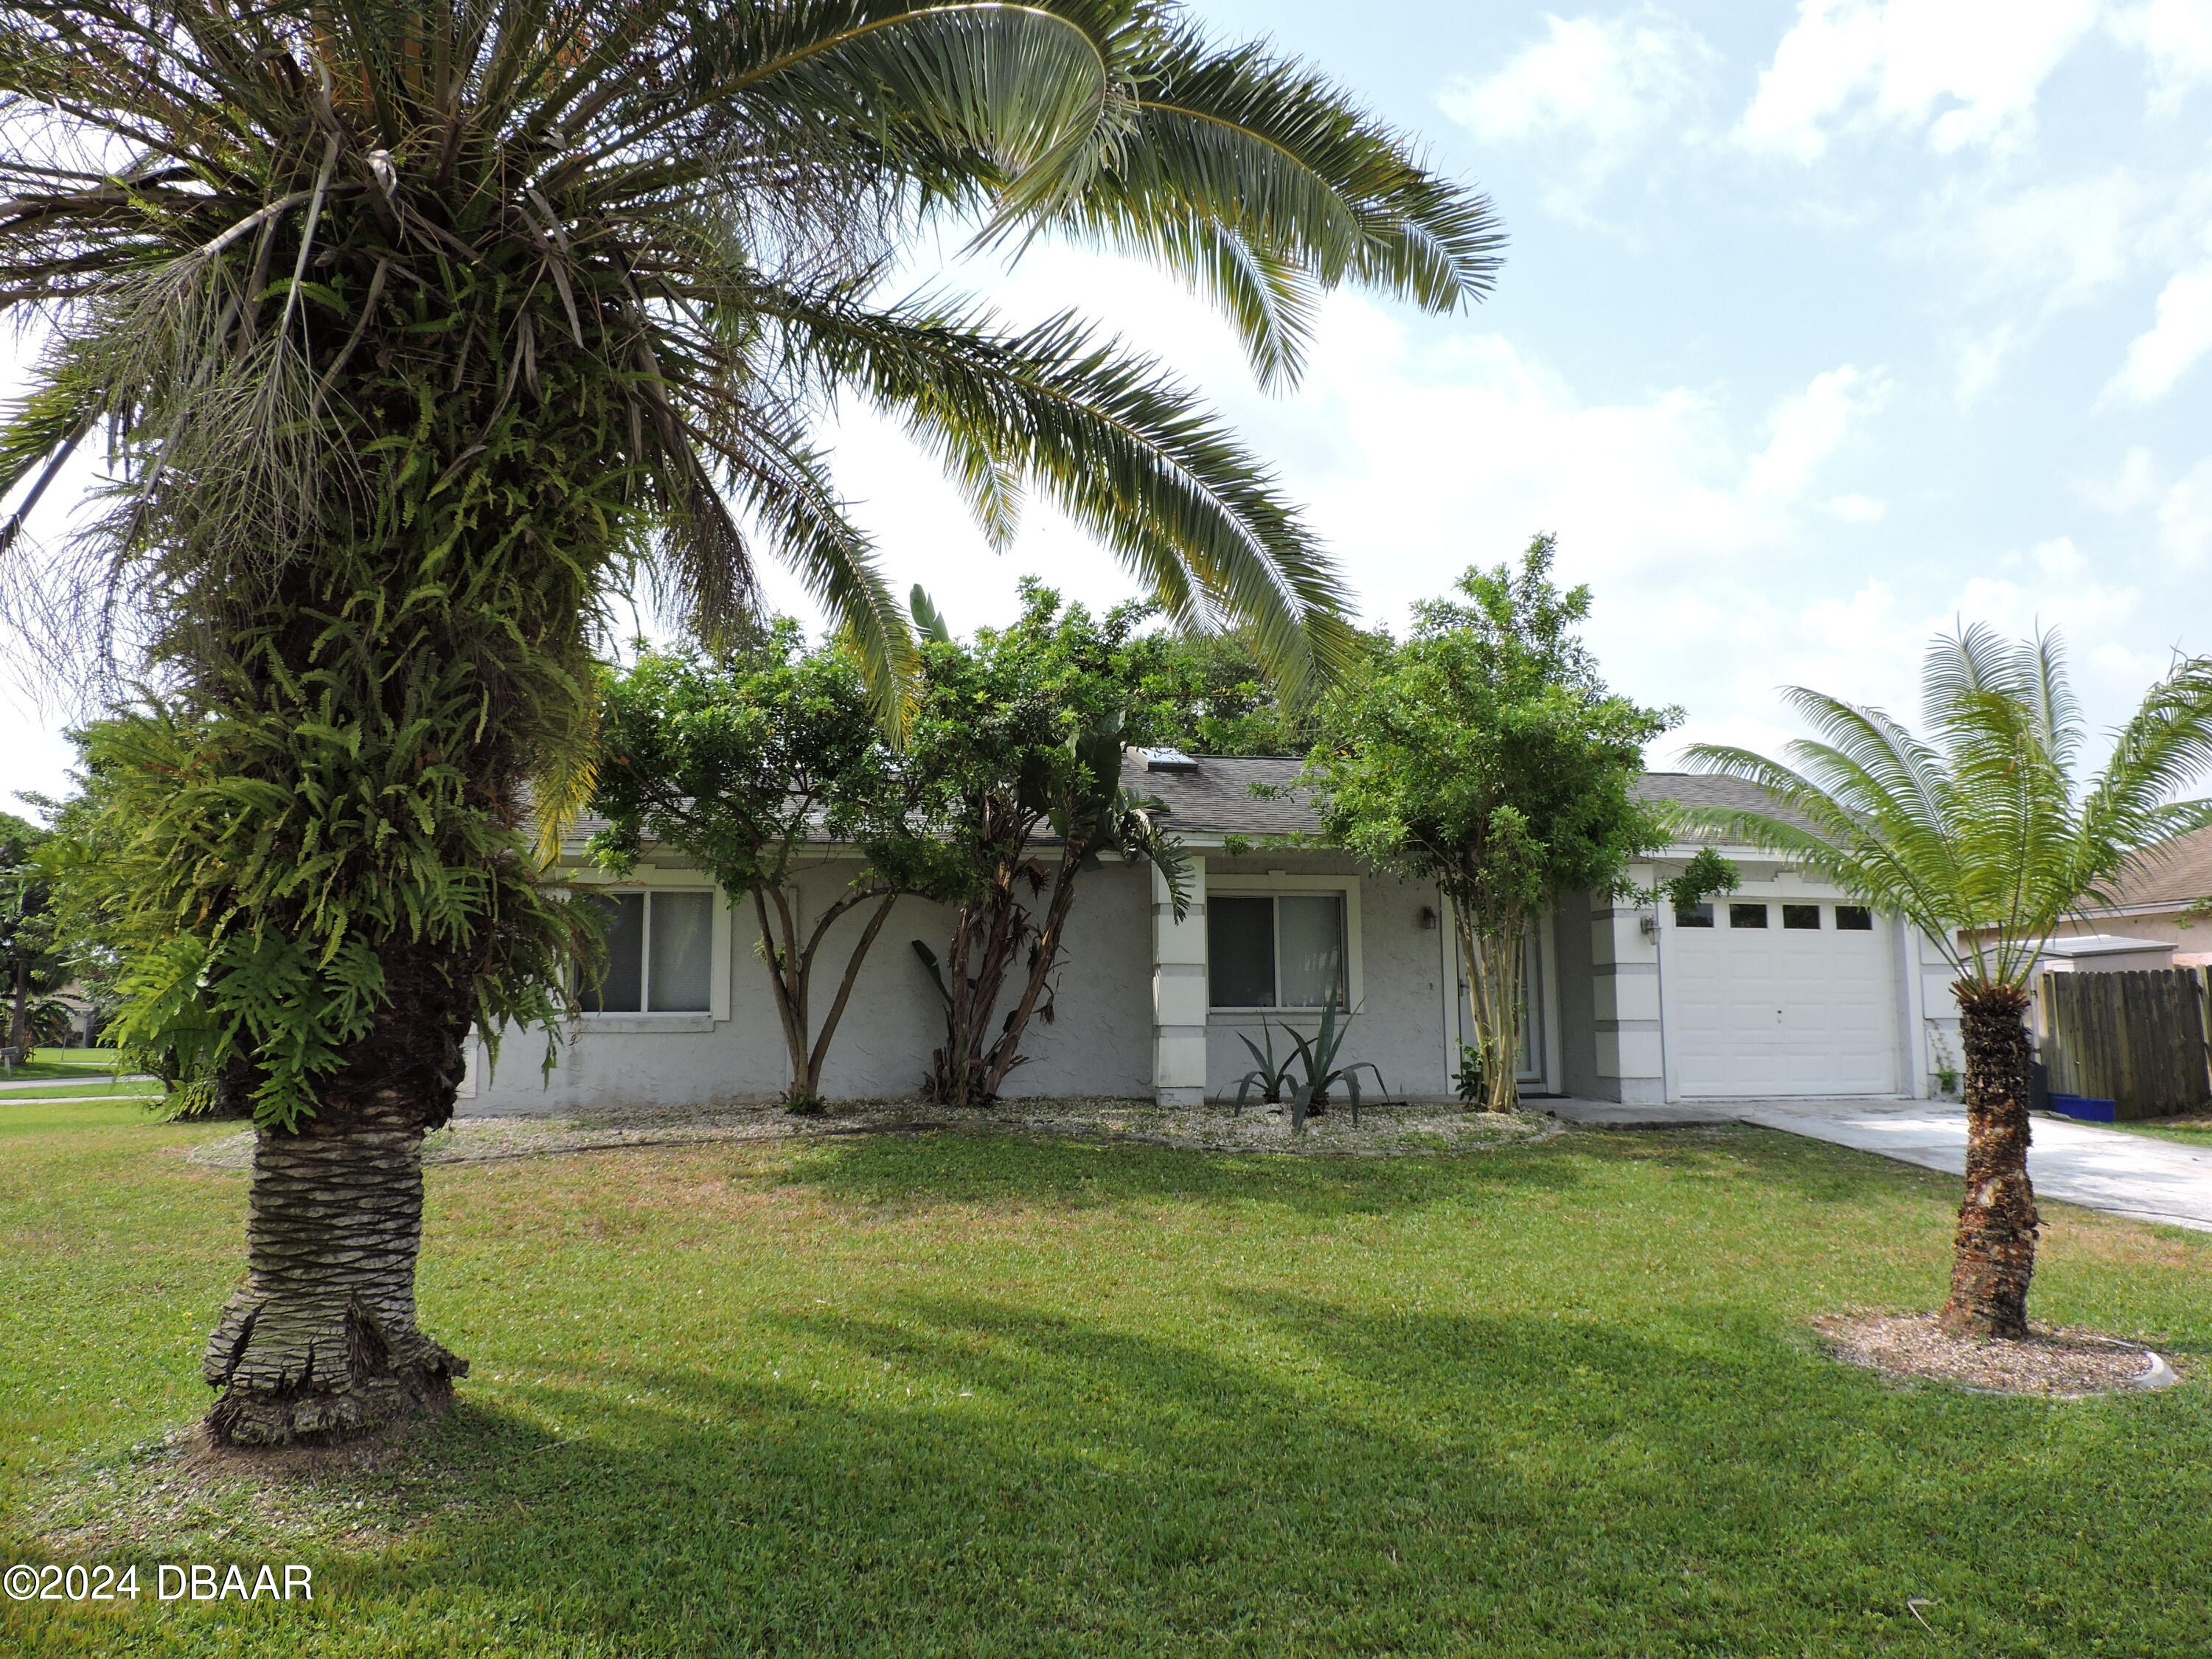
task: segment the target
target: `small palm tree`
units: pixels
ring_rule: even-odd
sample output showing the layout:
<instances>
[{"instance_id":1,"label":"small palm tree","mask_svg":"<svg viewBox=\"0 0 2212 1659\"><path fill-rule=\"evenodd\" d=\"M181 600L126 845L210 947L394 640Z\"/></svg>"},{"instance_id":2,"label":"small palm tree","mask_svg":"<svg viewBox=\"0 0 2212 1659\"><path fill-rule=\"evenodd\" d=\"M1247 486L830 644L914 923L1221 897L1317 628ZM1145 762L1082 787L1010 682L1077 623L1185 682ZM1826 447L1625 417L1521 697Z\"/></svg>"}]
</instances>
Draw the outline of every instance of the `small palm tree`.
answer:
<instances>
[{"instance_id":1,"label":"small palm tree","mask_svg":"<svg viewBox=\"0 0 2212 1659\"><path fill-rule=\"evenodd\" d=\"M1934 641L1923 665L1923 740L1883 712L1793 686L1784 699L1819 735L1788 745L1786 765L1740 748L1700 744L1687 751L1691 767L1757 783L1775 800L1772 813L1697 808L1685 817L1801 861L1865 902L1905 920L1936 945L1952 968L1962 1024L1968 1133L1966 1179L1944 1324L1954 1330L2002 1338L2024 1337L2039 1218L2027 1172L2031 1044L2025 1020L2034 963L2059 924L2085 904L2109 900L2110 885L2126 866L2178 834L2212 823L2212 804L2172 798L2212 761L2212 662L2185 661L2154 686L2117 737L2105 771L2083 783L2076 778L2087 736L2053 633L2016 643L1978 625Z\"/></svg>"},{"instance_id":2,"label":"small palm tree","mask_svg":"<svg viewBox=\"0 0 2212 1659\"><path fill-rule=\"evenodd\" d=\"M210 1341L215 1431L240 1442L344 1436L446 1394L465 1366L416 1324L421 1136L451 1113L467 1031L554 1022L568 1005L574 913L542 884L523 821L556 823L592 789L593 645L611 599L641 574L705 637L751 625L759 556L790 564L854 643L879 707L896 719L916 658L906 623L831 483L813 430L839 398L882 410L942 461L1001 543L1034 489L1104 541L1179 623L1244 622L1290 682L1328 669L1349 644L1338 574L1266 471L1166 370L1067 315L1018 330L969 303L883 293L902 246L941 228L1009 246L1056 234L1153 258L1220 303L1266 382L1293 380L1320 294L1349 280L1445 312L1487 291L1500 246L1491 211L1311 72L1257 47L1215 48L1164 0L100 0L0 8L0 308L44 322L52 344L0 436L0 489L24 491L0 547L87 439L105 442L110 511L27 603L62 613L160 694L100 732L91 762L109 811L82 889L104 936L130 946L126 1042L187 1042L201 1087L252 1107L261 1127L248 1240L252 1273Z\"/></svg>"}]
</instances>

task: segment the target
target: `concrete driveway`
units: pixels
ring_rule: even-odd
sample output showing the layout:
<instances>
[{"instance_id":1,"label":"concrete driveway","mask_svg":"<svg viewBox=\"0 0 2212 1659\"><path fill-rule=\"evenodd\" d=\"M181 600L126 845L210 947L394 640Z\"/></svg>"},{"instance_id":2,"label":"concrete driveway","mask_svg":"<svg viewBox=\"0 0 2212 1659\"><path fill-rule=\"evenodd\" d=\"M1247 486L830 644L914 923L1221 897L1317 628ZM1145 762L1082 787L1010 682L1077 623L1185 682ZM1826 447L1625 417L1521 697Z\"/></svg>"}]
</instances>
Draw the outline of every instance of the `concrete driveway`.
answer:
<instances>
[{"instance_id":1,"label":"concrete driveway","mask_svg":"<svg viewBox=\"0 0 2212 1659\"><path fill-rule=\"evenodd\" d=\"M2039 1195L2139 1219L2212 1232L2212 1150L2045 1115L2034 1119L2028 1170ZM1563 1119L1596 1127L1651 1127L1739 1121L1818 1139L1963 1176L1966 1132L1964 1109L1947 1102L1850 1098L1690 1102L1661 1107L1626 1107L1610 1103L1563 1100L1546 1103Z\"/></svg>"}]
</instances>

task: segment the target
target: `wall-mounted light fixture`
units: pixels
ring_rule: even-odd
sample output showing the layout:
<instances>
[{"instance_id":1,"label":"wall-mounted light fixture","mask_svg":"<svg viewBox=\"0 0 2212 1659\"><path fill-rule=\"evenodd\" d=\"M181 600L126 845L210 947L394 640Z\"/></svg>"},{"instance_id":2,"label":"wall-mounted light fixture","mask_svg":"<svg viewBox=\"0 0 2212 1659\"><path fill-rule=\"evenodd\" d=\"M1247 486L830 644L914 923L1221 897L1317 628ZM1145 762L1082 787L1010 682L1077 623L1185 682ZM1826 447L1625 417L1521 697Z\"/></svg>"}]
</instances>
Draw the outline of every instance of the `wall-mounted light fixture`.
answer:
<instances>
[{"instance_id":1,"label":"wall-mounted light fixture","mask_svg":"<svg viewBox=\"0 0 2212 1659\"><path fill-rule=\"evenodd\" d=\"M1437 912L1433 907L1424 905L1419 910L1419 926L1423 931L1435 931L1438 927L1440 919Z\"/></svg>"},{"instance_id":2,"label":"wall-mounted light fixture","mask_svg":"<svg viewBox=\"0 0 2212 1659\"><path fill-rule=\"evenodd\" d=\"M1639 916L1639 929L1643 936L1647 939L1656 939L1659 931L1659 923L1656 915Z\"/></svg>"}]
</instances>

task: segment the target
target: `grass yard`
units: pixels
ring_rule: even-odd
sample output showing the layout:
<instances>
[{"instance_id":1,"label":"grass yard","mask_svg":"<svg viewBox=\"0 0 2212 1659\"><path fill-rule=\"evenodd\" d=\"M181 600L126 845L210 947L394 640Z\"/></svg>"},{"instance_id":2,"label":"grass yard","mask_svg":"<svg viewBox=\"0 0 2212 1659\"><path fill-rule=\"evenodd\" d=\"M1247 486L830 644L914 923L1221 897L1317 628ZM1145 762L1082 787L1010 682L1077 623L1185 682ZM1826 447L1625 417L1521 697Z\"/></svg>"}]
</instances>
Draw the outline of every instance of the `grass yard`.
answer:
<instances>
[{"instance_id":1,"label":"grass yard","mask_svg":"<svg viewBox=\"0 0 2212 1659\"><path fill-rule=\"evenodd\" d=\"M2107 1126L2123 1131L2206 1148L2212 1148L2212 1115L2118 1122Z\"/></svg>"},{"instance_id":2,"label":"grass yard","mask_svg":"<svg viewBox=\"0 0 2212 1659\"><path fill-rule=\"evenodd\" d=\"M2169 1392L2062 1404L1894 1385L1820 1358L1803 1322L1838 1308L1926 1306L1938 1289L1956 1182L1776 1133L1571 1135L1517 1149L1435 1158L1297 1159L951 1136L642 1150L433 1168L424 1322L475 1364L459 1409L368 1472L338 1470L261 1485L192 1479L159 1443L205 1405L198 1346L239 1269L246 1179L184 1160L226 1127L153 1126L128 1106L0 1107L0 1559L313 1563L313 1604L7 1607L0 1652L282 1656L1043 1655L2179 1655L2212 1651L2211 1241L2050 1206L2039 1316L2150 1339L2197 1379Z\"/></svg>"},{"instance_id":3,"label":"grass yard","mask_svg":"<svg viewBox=\"0 0 2212 1659\"><path fill-rule=\"evenodd\" d=\"M21 1067L14 1081L0 1081L0 1106L14 1099L34 1098L40 1100L117 1098L143 1099L158 1097L163 1092L159 1083L106 1077L90 1081L22 1082ZM83 1073L79 1071L66 1075L80 1079Z\"/></svg>"}]
</instances>

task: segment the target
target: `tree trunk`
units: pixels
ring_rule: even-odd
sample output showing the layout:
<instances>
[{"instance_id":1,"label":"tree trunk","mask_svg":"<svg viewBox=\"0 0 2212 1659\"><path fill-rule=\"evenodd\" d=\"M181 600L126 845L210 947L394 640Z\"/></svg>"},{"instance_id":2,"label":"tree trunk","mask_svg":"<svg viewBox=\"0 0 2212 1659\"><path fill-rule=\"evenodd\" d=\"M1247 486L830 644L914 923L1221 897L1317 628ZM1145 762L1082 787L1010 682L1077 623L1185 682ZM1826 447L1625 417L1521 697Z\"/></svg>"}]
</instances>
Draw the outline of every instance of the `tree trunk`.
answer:
<instances>
[{"instance_id":1,"label":"tree trunk","mask_svg":"<svg viewBox=\"0 0 2212 1659\"><path fill-rule=\"evenodd\" d=\"M1954 987L1961 1012L1968 1133L1965 1192L1957 1224L1950 1292L1941 1322L1948 1330L2014 1340L2027 1335L2027 1304L2039 1222L2027 1166L2030 1139L2030 1040L2023 1020L2029 1000L2017 987L1961 985Z\"/></svg>"},{"instance_id":2,"label":"tree trunk","mask_svg":"<svg viewBox=\"0 0 2212 1659\"><path fill-rule=\"evenodd\" d=\"M205 1349L204 1376L222 1394L207 1418L211 1434L222 1443L264 1446L343 1440L445 1404L468 1365L420 1330L416 1322L415 1280L423 1212L422 1134L448 1120L461 1074L465 1000L454 994L443 963L386 961L389 1004L325 1087L317 1112L290 1132L266 1127L258 1131L248 1218L249 1279L226 1305ZM251 1085L241 1079L226 1080L228 1092Z\"/></svg>"},{"instance_id":3,"label":"tree trunk","mask_svg":"<svg viewBox=\"0 0 2212 1659\"><path fill-rule=\"evenodd\" d=\"M1024 1060L1019 1048L1057 959L1065 926L1074 896L1074 883L1086 853L1081 843L1070 842L1065 847L1047 904L1045 916L1030 950L1028 976L1021 997L985 1057L983 1089L986 1101L995 1100L1008 1073Z\"/></svg>"},{"instance_id":4,"label":"tree trunk","mask_svg":"<svg viewBox=\"0 0 2212 1659\"><path fill-rule=\"evenodd\" d=\"M1019 882L1028 880L1033 898L1042 894L1051 878L1033 860L1022 856L1028 825L1019 836L1000 836L999 844L1014 849L999 860L984 894L962 905L943 970L946 999L946 1042L933 1054L923 1086L924 1098L935 1104L988 1108L994 1097L992 1024L1016 957L1037 932L1017 893ZM1000 1081L1015 1060L995 1071Z\"/></svg>"},{"instance_id":5,"label":"tree trunk","mask_svg":"<svg viewBox=\"0 0 2212 1659\"><path fill-rule=\"evenodd\" d=\"M771 891L756 888L754 896L763 960L768 968L793 1073L784 1101L787 1110L801 1114L821 1110L821 1080L830 1048L867 955L901 895L873 887L848 892L826 908L802 945L794 898L780 887ZM811 978L818 952L835 924L850 911L872 900L878 905L847 957L833 1001L818 1032L812 1030L811 1012Z\"/></svg>"},{"instance_id":6,"label":"tree trunk","mask_svg":"<svg viewBox=\"0 0 2212 1659\"><path fill-rule=\"evenodd\" d=\"M1470 1008L1482 1070L1483 1099L1486 1110L1502 1113L1515 1111L1519 1104L1516 1074L1526 1000L1521 975L1525 957L1525 923L1512 918L1497 928L1477 930L1462 918L1459 927L1459 941L1468 975Z\"/></svg>"},{"instance_id":7,"label":"tree trunk","mask_svg":"<svg viewBox=\"0 0 2212 1659\"><path fill-rule=\"evenodd\" d=\"M30 1060L27 1041L28 962L20 959L15 965L7 1046L22 1050L21 1059Z\"/></svg>"}]
</instances>

